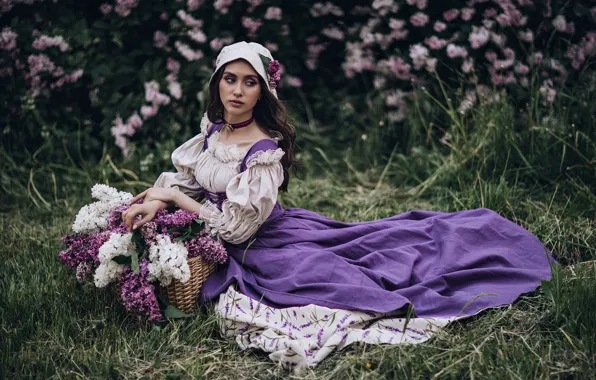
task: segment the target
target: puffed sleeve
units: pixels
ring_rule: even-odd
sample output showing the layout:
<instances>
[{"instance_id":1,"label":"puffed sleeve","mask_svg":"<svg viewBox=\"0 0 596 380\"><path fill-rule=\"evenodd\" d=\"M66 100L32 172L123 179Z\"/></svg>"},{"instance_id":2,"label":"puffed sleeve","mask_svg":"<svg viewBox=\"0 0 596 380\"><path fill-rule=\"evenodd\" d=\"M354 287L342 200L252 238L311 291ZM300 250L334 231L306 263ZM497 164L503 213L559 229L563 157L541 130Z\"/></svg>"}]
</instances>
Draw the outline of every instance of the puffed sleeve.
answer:
<instances>
[{"instance_id":1,"label":"puffed sleeve","mask_svg":"<svg viewBox=\"0 0 596 380\"><path fill-rule=\"evenodd\" d=\"M154 183L154 187L175 188L179 190L194 199L198 199L202 191L195 178L194 172L198 157L203 151L204 141L209 123L205 113L201 122L201 133L200 133L184 143L172 152L171 158L174 166L178 172L163 172Z\"/></svg>"},{"instance_id":2,"label":"puffed sleeve","mask_svg":"<svg viewBox=\"0 0 596 380\"><path fill-rule=\"evenodd\" d=\"M277 201L278 189L283 182L284 176L281 162L284 152L281 148L274 150L268 150L257 152L247 160L247 169L233 178L229 183L226 189L227 199L223 202L221 211L214 207L205 210L209 215L205 220L212 232L218 234L220 238L233 244L238 244L246 241L254 234L271 213Z\"/></svg>"}]
</instances>

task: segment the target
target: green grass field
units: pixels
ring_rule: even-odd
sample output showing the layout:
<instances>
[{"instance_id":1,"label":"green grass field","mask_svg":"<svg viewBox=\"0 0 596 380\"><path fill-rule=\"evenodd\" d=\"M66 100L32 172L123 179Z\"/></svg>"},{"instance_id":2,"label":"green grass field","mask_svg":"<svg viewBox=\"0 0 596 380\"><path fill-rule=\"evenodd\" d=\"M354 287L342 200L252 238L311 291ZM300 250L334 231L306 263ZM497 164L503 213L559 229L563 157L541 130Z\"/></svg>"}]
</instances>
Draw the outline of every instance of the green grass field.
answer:
<instances>
[{"instance_id":1,"label":"green grass field","mask_svg":"<svg viewBox=\"0 0 596 380\"><path fill-rule=\"evenodd\" d=\"M523 296L512 306L486 311L475 317L454 323L428 342L413 346L353 346L328 358L317 368L304 372L301 376L314 379L375 378L504 378L589 377L596 369L596 313L592 310L596 302L596 273L594 263L596 240L594 220L570 211L566 198L547 193L537 197L530 192L500 184L483 183L484 195L477 185L427 197L411 197L401 190L387 186L372 189L335 185L333 180L309 180L292 182L292 191L283 198L285 206L301 206L341 220L370 220L414 209L455 210L482 206L482 197L494 196L512 207L506 214L524 216L513 219L536 234L565 265L555 268L553 280L534 293ZM291 375L272 363L264 353L253 351L241 352L234 341L221 338L213 314L207 310L190 319L159 326L140 323L128 316L108 291L99 290L90 285L79 286L56 257L60 247L58 239L69 230L77 207L86 199L80 197L68 207L37 208L33 206L13 206L1 213L3 264L0 268L0 309L2 353L1 378L212 378L216 379L287 378Z\"/></svg>"}]
</instances>

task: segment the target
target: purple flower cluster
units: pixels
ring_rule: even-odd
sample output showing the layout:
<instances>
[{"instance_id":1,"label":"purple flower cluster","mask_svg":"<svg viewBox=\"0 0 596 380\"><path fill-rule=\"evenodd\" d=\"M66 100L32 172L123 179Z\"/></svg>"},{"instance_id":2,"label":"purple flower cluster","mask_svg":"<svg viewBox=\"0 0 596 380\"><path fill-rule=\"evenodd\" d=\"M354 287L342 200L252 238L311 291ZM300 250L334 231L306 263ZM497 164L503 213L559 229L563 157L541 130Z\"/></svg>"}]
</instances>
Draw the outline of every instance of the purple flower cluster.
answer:
<instances>
[{"instance_id":1,"label":"purple flower cluster","mask_svg":"<svg viewBox=\"0 0 596 380\"><path fill-rule=\"evenodd\" d=\"M154 219L154 220L161 229L162 233L166 232L167 228L178 227L186 227L190 225L194 220L199 218L199 215L194 213L190 213L187 211L180 209L172 213L170 213L165 210L159 210Z\"/></svg>"},{"instance_id":2,"label":"purple flower cluster","mask_svg":"<svg viewBox=\"0 0 596 380\"><path fill-rule=\"evenodd\" d=\"M155 287L147 280L149 261L141 260L139 274L135 274L129 266L126 266L120 280L120 294L123 304L127 311L138 314L141 316L145 316L152 321L158 320L162 317L155 293Z\"/></svg>"},{"instance_id":3,"label":"purple flower cluster","mask_svg":"<svg viewBox=\"0 0 596 380\"><path fill-rule=\"evenodd\" d=\"M227 259L227 253L225 248L218 242L207 236L202 236L198 238L184 241L184 244L187 249L189 259L195 257L202 256L207 262L223 264Z\"/></svg>"},{"instance_id":4,"label":"purple flower cluster","mask_svg":"<svg viewBox=\"0 0 596 380\"><path fill-rule=\"evenodd\" d=\"M124 205L117 209L111 212L108 218L108 225L107 229L111 232L125 234L123 233L128 233L128 229L126 227L122 222L122 213L129 209L131 207L128 205Z\"/></svg>"},{"instance_id":5,"label":"purple flower cluster","mask_svg":"<svg viewBox=\"0 0 596 380\"><path fill-rule=\"evenodd\" d=\"M268 67L268 72L270 76L270 80L269 82L271 89L275 89L277 87L277 83L281 78L280 69L280 65L278 61L276 60L271 60Z\"/></svg>"},{"instance_id":6,"label":"purple flower cluster","mask_svg":"<svg viewBox=\"0 0 596 380\"><path fill-rule=\"evenodd\" d=\"M66 249L59 253L59 258L63 264L75 269L82 263L86 262L95 264L99 263L98 256L99 249L109 238L111 233L110 230L91 235L79 234L69 234L60 239L66 245Z\"/></svg>"}]
</instances>

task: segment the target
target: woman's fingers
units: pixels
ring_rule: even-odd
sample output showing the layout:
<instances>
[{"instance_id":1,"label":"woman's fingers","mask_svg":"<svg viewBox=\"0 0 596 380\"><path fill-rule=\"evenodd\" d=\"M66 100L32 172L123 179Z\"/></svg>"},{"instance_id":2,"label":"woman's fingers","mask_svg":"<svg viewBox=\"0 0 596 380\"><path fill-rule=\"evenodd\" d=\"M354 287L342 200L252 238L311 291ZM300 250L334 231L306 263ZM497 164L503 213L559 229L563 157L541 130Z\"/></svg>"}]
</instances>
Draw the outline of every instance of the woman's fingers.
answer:
<instances>
[{"instance_id":1,"label":"woman's fingers","mask_svg":"<svg viewBox=\"0 0 596 380\"><path fill-rule=\"evenodd\" d=\"M132 228L132 230L135 230L143 225L153 219L153 215L152 215L148 213L142 217L142 219L135 223L134 224Z\"/></svg>"},{"instance_id":2,"label":"woman's fingers","mask_svg":"<svg viewBox=\"0 0 596 380\"><path fill-rule=\"evenodd\" d=\"M123 221L125 226L127 227L129 231L132 230L133 222L137 215L142 214L142 212L136 203L135 205L131 206L126 212L122 214Z\"/></svg>"},{"instance_id":3,"label":"woman's fingers","mask_svg":"<svg viewBox=\"0 0 596 380\"><path fill-rule=\"evenodd\" d=\"M142 198L144 198L149 190L148 188L147 190L146 190L132 198L130 202L128 203L131 205L135 204L136 202Z\"/></svg>"}]
</instances>

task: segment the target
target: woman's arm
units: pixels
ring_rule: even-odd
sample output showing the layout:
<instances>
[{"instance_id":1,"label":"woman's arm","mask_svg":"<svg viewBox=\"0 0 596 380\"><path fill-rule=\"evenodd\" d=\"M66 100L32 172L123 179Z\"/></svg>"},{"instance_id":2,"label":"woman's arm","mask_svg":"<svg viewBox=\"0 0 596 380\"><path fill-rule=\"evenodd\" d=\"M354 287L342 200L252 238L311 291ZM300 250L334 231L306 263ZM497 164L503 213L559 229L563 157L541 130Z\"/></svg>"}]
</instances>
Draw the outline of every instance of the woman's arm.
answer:
<instances>
[{"instance_id":1,"label":"woman's arm","mask_svg":"<svg viewBox=\"0 0 596 380\"><path fill-rule=\"evenodd\" d=\"M175 191L173 195L172 200L178 208L183 209L191 213L195 213L201 215L201 209L203 205L190 197L184 193L180 191Z\"/></svg>"},{"instance_id":2,"label":"woman's arm","mask_svg":"<svg viewBox=\"0 0 596 380\"><path fill-rule=\"evenodd\" d=\"M202 204L198 202L186 194L174 188L164 188L154 187L148 189L137 195L130 201L131 207L127 211L123 213L123 217L125 224L131 231L140 227L144 224L152 220L157 210L166 208L169 204L174 203L178 208L183 209L189 212L198 214L202 218L209 217L209 214ZM143 216L141 220L135 223L134 220L139 215ZM143 204L135 204L141 199L143 199Z\"/></svg>"}]
</instances>

